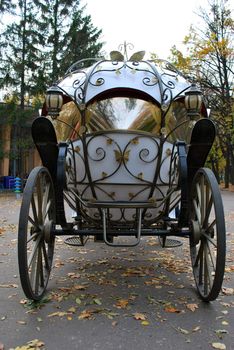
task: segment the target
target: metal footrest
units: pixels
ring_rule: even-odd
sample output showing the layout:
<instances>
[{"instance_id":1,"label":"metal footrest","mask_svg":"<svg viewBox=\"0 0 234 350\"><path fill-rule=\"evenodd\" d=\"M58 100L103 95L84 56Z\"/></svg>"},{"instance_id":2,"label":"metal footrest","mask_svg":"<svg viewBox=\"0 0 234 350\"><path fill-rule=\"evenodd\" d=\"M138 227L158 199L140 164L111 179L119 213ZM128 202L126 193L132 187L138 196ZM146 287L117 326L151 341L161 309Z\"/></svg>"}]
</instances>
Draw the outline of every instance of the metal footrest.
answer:
<instances>
[{"instance_id":1,"label":"metal footrest","mask_svg":"<svg viewBox=\"0 0 234 350\"><path fill-rule=\"evenodd\" d=\"M84 241L84 238L79 236L70 236L72 237L68 237L64 240L64 244L65 243L72 246L84 246L88 239L87 237Z\"/></svg>"},{"instance_id":2,"label":"metal footrest","mask_svg":"<svg viewBox=\"0 0 234 350\"><path fill-rule=\"evenodd\" d=\"M165 237L165 239L159 236L158 238L161 246L164 248L171 248L178 247L184 244L179 240Z\"/></svg>"},{"instance_id":3,"label":"metal footrest","mask_svg":"<svg viewBox=\"0 0 234 350\"><path fill-rule=\"evenodd\" d=\"M137 230L136 235L136 239L131 243L119 243L117 244L110 241L109 237L107 230L107 211L106 209L102 209L103 225L103 236L104 242L108 245L114 247L132 247L136 246L140 243L141 233L142 212L142 209L136 209Z\"/></svg>"}]
</instances>

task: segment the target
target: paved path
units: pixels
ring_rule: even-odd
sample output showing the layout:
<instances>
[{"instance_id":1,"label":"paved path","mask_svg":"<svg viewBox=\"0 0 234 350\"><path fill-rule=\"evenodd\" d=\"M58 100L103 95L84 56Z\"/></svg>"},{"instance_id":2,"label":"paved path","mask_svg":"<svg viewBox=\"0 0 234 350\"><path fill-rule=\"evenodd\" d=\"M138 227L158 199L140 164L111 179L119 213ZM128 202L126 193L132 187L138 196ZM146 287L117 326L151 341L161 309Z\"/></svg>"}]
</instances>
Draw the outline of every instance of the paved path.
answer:
<instances>
[{"instance_id":1,"label":"paved path","mask_svg":"<svg viewBox=\"0 0 234 350\"><path fill-rule=\"evenodd\" d=\"M234 292L234 193L222 191L225 208L228 241L227 268L224 284L224 291L216 301L208 304L202 302L197 296L192 275L187 240L184 240L184 246L174 249L162 249L155 239L145 238L138 247L129 249L117 248L112 249L100 243L88 242L84 248L70 247L64 244L62 238L57 239L53 270L48 288L47 298L39 305L29 304L25 298L20 285L17 262L17 226L20 201L13 196L0 195L0 345L0 349L15 349L20 350L23 345L28 346L21 349L44 349L51 350L78 349L82 350L153 349L213 349L214 343L221 349L234 350Z\"/></svg>"}]
</instances>

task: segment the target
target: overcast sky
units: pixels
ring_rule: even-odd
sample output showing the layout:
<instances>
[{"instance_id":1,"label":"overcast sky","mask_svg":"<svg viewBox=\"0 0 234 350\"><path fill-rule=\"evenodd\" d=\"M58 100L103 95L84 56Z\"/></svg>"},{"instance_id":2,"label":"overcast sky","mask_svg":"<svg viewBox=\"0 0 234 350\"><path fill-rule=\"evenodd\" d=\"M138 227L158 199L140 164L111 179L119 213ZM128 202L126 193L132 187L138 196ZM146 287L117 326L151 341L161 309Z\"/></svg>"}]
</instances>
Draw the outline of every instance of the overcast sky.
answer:
<instances>
[{"instance_id":1,"label":"overcast sky","mask_svg":"<svg viewBox=\"0 0 234 350\"><path fill-rule=\"evenodd\" d=\"M134 48L133 52L140 50L157 53L160 58L168 58L170 53L170 49L174 44L179 48L184 37L188 34L190 25L199 22L199 16L194 13L199 12L199 6L207 7L208 0L114 0L82 0L82 4L87 4L87 8L86 12L91 15L93 24L104 32L101 40L107 42L104 48L107 53L112 50L117 50L120 44L125 41L133 44Z\"/></svg>"}]
</instances>

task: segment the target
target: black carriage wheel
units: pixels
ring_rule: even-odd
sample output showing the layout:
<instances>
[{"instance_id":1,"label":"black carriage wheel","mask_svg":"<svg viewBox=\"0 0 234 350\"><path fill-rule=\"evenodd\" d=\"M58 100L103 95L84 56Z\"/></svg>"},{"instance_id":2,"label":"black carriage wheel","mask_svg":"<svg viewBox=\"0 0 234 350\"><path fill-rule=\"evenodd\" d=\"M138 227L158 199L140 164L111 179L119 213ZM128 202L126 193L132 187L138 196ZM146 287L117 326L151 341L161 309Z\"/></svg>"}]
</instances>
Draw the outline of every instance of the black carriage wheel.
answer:
<instances>
[{"instance_id":1,"label":"black carriage wheel","mask_svg":"<svg viewBox=\"0 0 234 350\"><path fill-rule=\"evenodd\" d=\"M218 184L212 171L206 168L202 168L197 171L193 181L191 195L190 221L192 229L192 234L190 238L190 249L193 272L198 292L201 298L205 301L211 301L216 299L221 289L222 285L225 267L225 255L226 247L224 214L222 200Z\"/></svg>"},{"instance_id":2,"label":"black carriage wheel","mask_svg":"<svg viewBox=\"0 0 234 350\"><path fill-rule=\"evenodd\" d=\"M54 248L54 236L51 235L51 230L55 221L55 209L54 190L53 183L48 170L44 167L37 167L32 170L29 176L25 187L22 202L19 219L18 240L18 259L20 279L23 290L27 298L34 300L40 300L46 289L50 273L52 264Z\"/></svg>"}]
</instances>

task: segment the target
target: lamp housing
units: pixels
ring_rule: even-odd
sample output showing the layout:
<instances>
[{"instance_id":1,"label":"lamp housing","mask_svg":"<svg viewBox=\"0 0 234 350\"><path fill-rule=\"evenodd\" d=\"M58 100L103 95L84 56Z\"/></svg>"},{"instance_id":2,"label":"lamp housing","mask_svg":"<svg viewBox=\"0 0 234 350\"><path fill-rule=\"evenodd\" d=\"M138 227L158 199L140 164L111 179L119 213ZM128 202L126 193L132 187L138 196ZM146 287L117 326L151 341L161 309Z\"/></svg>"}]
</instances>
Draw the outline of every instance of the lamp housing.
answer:
<instances>
[{"instance_id":1,"label":"lamp housing","mask_svg":"<svg viewBox=\"0 0 234 350\"><path fill-rule=\"evenodd\" d=\"M199 116L201 108L202 102L202 93L197 87L194 83L190 86L190 87L185 93L185 101L184 101L188 116L192 119L195 117Z\"/></svg>"},{"instance_id":2,"label":"lamp housing","mask_svg":"<svg viewBox=\"0 0 234 350\"><path fill-rule=\"evenodd\" d=\"M59 114L63 105L63 95L61 91L56 85L52 85L47 91L46 98L46 107L49 115L51 115L51 117L55 119Z\"/></svg>"}]
</instances>

